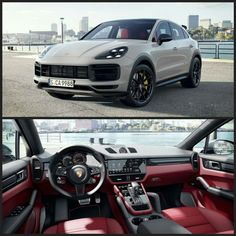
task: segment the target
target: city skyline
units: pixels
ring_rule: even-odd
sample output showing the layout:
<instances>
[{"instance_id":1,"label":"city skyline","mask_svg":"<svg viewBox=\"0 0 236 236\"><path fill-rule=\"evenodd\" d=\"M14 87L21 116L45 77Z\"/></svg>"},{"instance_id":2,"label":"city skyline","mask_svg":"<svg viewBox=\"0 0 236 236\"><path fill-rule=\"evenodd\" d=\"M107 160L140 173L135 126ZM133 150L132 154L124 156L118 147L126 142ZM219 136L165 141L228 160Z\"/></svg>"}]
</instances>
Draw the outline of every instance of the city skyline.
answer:
<instances>
[{"instance_id":1,"label":"city skyline","mask_svg":"<svg viewBox=\"0 0 236 236\"><path fill-rule=\"evenodd\" d=\"M60 22L60 16L65 18L64 22L67 26L67 29L72 29L79 33L80 29L80 21L85 16L89 17L89 23L88 27L93 27L102 22L105 21L117 19L132 18L160 18L169 19L181 24L188 25L188 15L199 15L199 19L204 19L211 18L211 23L217 23L225 20L229 20L233 22L233 3L154 3L127 3L66 3L68 4L60 3L3 3L3 33L27 33L31 30L40 30L38 31L50 30L52 22L58 24L58 34L61 30L59 26ZM131 9L132 6L132 12L126 9ZM108 10L112 8L112 12ZM36 11L39 15L35 14ZM118 9L115 12L114 9Z\"/></svg>"}]
</instances>

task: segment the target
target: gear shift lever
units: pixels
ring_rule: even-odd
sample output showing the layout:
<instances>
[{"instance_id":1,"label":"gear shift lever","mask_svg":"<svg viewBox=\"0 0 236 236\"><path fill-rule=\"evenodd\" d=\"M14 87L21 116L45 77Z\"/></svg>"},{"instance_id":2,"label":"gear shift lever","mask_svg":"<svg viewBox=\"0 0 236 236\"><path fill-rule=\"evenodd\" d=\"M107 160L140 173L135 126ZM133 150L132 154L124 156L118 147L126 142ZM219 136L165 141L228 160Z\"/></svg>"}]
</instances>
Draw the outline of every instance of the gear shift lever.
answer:
<instances>
[{"instance_id":1,"label":"gear shift lever","mask_svg":"<svg viewBox=\"0 0 236 236\"><path fill-rule=\"evenodd\" d=\"M131 182L131 185L132 191L134 195L134 197L138 197L139 191L139 184L136 182Z\"/></svg>"}]
</instances>

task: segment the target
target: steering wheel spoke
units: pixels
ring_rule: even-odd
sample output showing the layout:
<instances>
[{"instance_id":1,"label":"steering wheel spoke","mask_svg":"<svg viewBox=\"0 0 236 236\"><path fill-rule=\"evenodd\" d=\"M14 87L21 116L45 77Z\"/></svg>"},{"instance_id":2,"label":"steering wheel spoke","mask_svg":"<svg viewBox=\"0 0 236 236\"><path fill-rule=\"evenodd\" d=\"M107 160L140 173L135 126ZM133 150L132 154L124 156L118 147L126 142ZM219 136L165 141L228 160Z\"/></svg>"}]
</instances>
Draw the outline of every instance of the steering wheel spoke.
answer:
<instances>
[{"instance_id":1,"label":"steering wheel spoke","mask_svg":"<svg viewBox=\"0 0 236 236\"><path fill-rule=\"evenodd\" d=\"M79 199L80 197L85 195L85 184L77 184L73 185L75 186L75 193L77 198Z\"/></svg>"},{"instance_id":2,"label":"steering wheel spoke","mask_svg":"<svg viewBox=\"0 0 236 236\"><path fill-rule=\"evenodd\" d=\"M89 166L90 172L91 177L92 176L96 175L101 174L101 171L102 165L96 166L90 166L92 165Z\"/></svg>"},{"instance_id":3,"label":"steering wheel spoke","mask_svg":"<svg viewBox=\"0 0 236 236\"><path fill-rule=\"evenodd\" d=\"M56 170L55 175L58 177L66 177L67 175L67 169L64 167L58 167Z\"/></svg>"}]
</instances>

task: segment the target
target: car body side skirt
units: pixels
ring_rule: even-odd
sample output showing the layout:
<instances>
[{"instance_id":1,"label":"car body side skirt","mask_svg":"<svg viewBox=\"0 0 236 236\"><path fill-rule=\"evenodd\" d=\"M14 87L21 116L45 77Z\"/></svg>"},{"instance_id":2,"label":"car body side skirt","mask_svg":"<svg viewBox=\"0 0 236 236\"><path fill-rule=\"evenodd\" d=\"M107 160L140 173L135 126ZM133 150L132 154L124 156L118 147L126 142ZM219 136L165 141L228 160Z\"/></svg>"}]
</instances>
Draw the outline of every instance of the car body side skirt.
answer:
<instances>
[{"instance_id":1,"label":"car body side skirt","mask_svg":"<svg viewBox=\"0 0 236 236\"><path fill-rule=\"evenodd\" d=\"M159 87L175 83L184 79L188 78L188 73L181 75L170 78L156 82L156 87Z\"/></svg>"}]
</instances>

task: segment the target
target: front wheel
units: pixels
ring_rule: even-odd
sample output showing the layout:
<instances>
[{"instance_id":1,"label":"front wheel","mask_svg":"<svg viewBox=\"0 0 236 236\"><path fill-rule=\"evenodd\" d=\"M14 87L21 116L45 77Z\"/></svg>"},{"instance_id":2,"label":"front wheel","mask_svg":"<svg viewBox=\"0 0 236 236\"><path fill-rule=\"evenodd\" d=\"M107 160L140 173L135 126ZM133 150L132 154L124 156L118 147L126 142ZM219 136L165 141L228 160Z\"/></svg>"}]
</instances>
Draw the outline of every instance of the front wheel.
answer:
<instances>
[{"instance_id":1,"label":"front wheel","mask_svg":"<svg viewBox=\"0 0 236 236\"><path fill-rule=\"evenodd\" d=\"M181 81L181 85L186 88L193 88L198 87L199 83L200 85L201 73L201 63L199 59L200 58L195 57L192 61L190 68L189 77Z\"/></svg>"},{"instance_id":2,"label":"front wheel","mask_svg":"<svg viewBox=\"0 0 236 236\"><path fill-rule=\"evenodd\" d=\"M49 92L47 93L53 97L61 99L69 99L73 97L75 95L73 94L65 94L59 93Z\"/></svg>"},{"instance_id":3,"label":"front wheel","mask_svg":"<svg viewBox=\"0 0 236 236\"><path fill-rule=\"evenodd\" d=\"M124 98L120 100L127 105L136 107L140 107L145 105L149 103L152 98L154 90L155 84L155 76L152 70L146 65L141 64L136 67L135 68L132 72L129 83L127 92L127 96Z\"/></svg>"}]
</instances>

